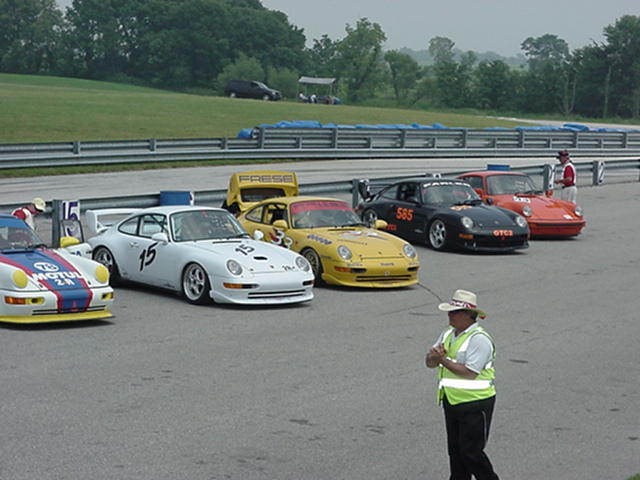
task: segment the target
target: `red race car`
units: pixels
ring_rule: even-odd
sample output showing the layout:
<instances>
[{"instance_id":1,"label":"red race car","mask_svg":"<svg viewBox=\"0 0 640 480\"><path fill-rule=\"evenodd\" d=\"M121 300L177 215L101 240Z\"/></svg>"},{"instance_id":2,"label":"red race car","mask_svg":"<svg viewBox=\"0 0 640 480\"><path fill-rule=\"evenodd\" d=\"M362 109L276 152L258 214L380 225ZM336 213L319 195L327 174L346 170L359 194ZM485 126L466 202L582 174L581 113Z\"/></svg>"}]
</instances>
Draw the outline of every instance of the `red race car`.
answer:
<instances>
[{"instance_id":1,"label":"red race car","mask_svg":"<svg viewBox=\"0 0 640 480\"><path fill-rule=\"evenodd\" d=\"M465 173L457 177L469 183L481 197L483 202L515 211L527 219L532 237L569 237L578 235L586 224L581 207L575 204L552 197L551 191L545 193L536 186L530 176L524 173L518 172L495 170L488 170Z\"/></svg>"}]
</instances>

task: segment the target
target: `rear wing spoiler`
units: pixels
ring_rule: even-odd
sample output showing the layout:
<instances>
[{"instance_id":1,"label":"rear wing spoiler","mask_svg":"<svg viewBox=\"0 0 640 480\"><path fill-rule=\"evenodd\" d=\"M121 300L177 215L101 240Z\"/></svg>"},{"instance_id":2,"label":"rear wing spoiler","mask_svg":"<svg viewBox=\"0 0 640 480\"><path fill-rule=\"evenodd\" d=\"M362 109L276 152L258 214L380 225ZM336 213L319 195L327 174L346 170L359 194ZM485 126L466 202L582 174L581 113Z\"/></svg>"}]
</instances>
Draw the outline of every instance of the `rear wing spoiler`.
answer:
<instances>
[{"instance_id":1,"label":"rear wing spoiler","mask_svg":"<svg viewBox=\"0 0 640 480\"><path fill-rule=\"evenodd\" d=\"M129 215L141 209L139 208L112 208L108 209L87 210L85 214L86 223L91 234L96 235L106 230L111 226L124 217ZM115 219L111 219L111 222L107 217L113 217L116 216L119 218Z\"/></svg>"}]
</instances>

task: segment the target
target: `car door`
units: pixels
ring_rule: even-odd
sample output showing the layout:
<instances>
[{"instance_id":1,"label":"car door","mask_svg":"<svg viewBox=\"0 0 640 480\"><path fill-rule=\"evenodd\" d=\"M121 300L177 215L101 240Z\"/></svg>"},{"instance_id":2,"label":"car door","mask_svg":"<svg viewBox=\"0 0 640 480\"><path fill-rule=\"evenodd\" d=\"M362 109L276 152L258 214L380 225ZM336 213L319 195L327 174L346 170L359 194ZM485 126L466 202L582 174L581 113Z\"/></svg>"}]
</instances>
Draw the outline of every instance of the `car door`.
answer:
<instances>
[{"instance_id":1,"label":"car door","mask_svg":"<svg viewBox=\"0 0 640 480\"><path fill-rule=\"evenodd\" d=\"M409 240L415 240L422 235L424 222L419 207L421 202L420 189L418 184L414 182L403 182L398 184L395 201L394 201L388 215L392 216L397 226L397 234L402 237Z\"/></svg>"},{"instance_id":2,"label":"car door","mask_svg":"<svg viewBox=\"0 0 640 480\"><path fill-rule=\"evenodd\" d=\"M172 264L167 245L151 238L153 234L160 232L167 233L167 219L165 215L154 213L139 216L137 234L129 237L126 246L127 250L124 266L130 279L137 282L159 286L167 284L165 280L169 275L169 268Z\"/></svg>"}]
</instances>

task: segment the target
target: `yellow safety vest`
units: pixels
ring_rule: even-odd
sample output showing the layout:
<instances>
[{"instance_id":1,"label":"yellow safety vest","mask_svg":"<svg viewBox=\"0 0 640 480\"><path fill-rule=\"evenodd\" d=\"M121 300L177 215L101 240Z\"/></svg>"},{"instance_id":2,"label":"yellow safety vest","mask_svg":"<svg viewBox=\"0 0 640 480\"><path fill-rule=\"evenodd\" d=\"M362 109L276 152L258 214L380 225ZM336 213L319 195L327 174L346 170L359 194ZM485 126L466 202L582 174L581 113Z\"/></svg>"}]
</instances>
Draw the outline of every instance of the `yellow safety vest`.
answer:
<instances>
[{"instance_id":1,"label":"yellow safety vest","mask_svg":"<svg viewBox=\"0 0 640 480\"><path fill-rule=\"evenodd\" d=\"M439 364L438 404L440 403L445 393L449 403L452 405L489 398L497 394L494 383L495 377L495 372L493 364L495 359L495 346L489 334L479 325L455 338L453 326L445 331L442 342L447 353L447 358L457 363L466 351L472 337L476 335L485 335L491 342L493 346L491 359L475 379L471 380L460 377Z\"/></svg>"}]
</instances>

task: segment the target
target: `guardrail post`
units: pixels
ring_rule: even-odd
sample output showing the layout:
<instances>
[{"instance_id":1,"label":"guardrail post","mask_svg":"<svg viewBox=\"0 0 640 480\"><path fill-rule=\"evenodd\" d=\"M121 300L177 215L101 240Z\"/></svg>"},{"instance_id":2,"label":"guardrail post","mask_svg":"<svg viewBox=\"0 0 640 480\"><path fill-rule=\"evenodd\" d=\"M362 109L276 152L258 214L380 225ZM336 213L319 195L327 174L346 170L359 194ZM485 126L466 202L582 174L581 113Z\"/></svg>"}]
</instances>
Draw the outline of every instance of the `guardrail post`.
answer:
<instances>
[{"instance_id":1,"label":"guardrail post","mask_svg":"<svg viewBox=\"0 0 640 480\"><path fill-rule=\"evenodd\" d=\"M152 138L153 139L149 139L149 150L152 151L156 151L156 139Z\"/></svg>"},{"instance_id":2,"label":"guardrail post","mask_svg":"<svg viewBox=\"0 0 640 480\"><path fill-rule=\"evenodd\" d=\"M628 145L628 132L623 132L622 144L622 148L626 149Z\"/></svg>"},{"instance_id":3,"label":"guardrail post","mask_svg":"<svg viewBox=\"0 0 640 480\"><path fill-rule=\"evenodd\" d=\"M338 147L338 129L336 128L332 128L331 133L331 148L333 149L337 149Z\"/></svg>"},{"instance_id":4,"label":"guardrail post","mask_svg":"<svg viewBox=\"0 0 640 480\"><path fill-rule=\"evenodd\" d=\"M228 148L228 146L227 137L223 137L219 140L221 140L220 144L220 148L223 150L227 150Z\"/></svg>"},{"instance_id":5,"label":"guardrail post","mask_svg":"<svg viewBox=\"0 0 640 480\"><path fill-rule=\"evenodd\" d=\"M81 150L81 142L79 141L74 141L73 144L73 153L75 154L79 154Z\"/></svg>"},{"instance_id":6,"label":"guardrail post","mask_svg":"<svg viewBox=\"0 0 640 480\"><path fill-rule=\"evenodd\" d=\"M358 205L359 201L359 191L358 187L359 179L354 178L351 181L352 204L353 209L354 208Z\"/></svg>"},{"instance_id":7,"label":"guardrail post","mask_svg":"<svg viewBox=\"0 0 640 480\"><path fill-rule=\"evenodd\" d=\"M543 167L543 188L545 191L554 190L555 171L554 166L550 164L545 164Z\"/></svg>"},{"instance_id":8,"label":"guardrail post","mask_svg":"<svg viewBox=\"0 0 640 480\"><path fill-rule=\"evenodd\" d=\"M302 149L302 137L300 136L296 137L295 138L295 148L300 149Z\"/></svg>"},{"instance_id":9,"label":"guardrail post","mask_svg":"<svg viewBox=\"0 0 640 480\"><path fill-rule=\"evenodd\" d=\"M518 135L518 147L522 149L524 148L525 144L525 131L523 130L519 130Z\"/></svg>"},{"instance_id":10,"label":"guardrail post","mask_svg":"<svg viewBox=\"0 0 640 480\"><path fill-rule=\"evenodd\" d=\"M463 130L462 133L462 135L460 141L460 147L462 148L466 148L467 144L467 130Z\"/></svg>"},{"instance_id":11,"label":"guardrail post","mask_svg":"<svg viewBox=\"0 0 640 480\"><path fill-rule=\"evenodd\" d=\"M592 163L592 185L596 186L600 185L604 182L605 162L601 160L594 160Z\"/></svg>"},{"instance_id":12,"label":"guardrail post","mask_svg":"<svg viewBox=\"0 0 640 480\"><path fill-rule=\"evenodd\" d=\"M61 205L63 201L54 199L52 200L51 225L51 248L58 248L60 245L60 239L61 235L60 228L60 220L62 216Z\"/></svg>"},{"instance_id":13,"label":"guardrail post","mask_svg":"<svg viewBox=\"0 0 640 480\"><path fill-rule=\"evenodd\" d=\"M577 149L579 144L579 133L580 132L576 131L574 132L573 147Z\"/></svg>"},{"instance_id":14,"label":"guardrail post","mask_svg":"<svg viewBox=\"0 0 640 480\"><path fill-rule=\"evenodd\" d=\"M259 150L264 148L265 136L265 128L263 127L259 127L258 130L257 138L258 142L258 146Z\"/></svg>"},{"instance_id":15,"label":"guardrail post","mask_svg":"<svg viewBox=\"0 0 640 480\"><path fill-rule=\"evenodd\" d=\"M400 138L400 143L399 148L400 148L404 149L406 145L407 130L402 128Z\"/></svg>"}]
</instances>

